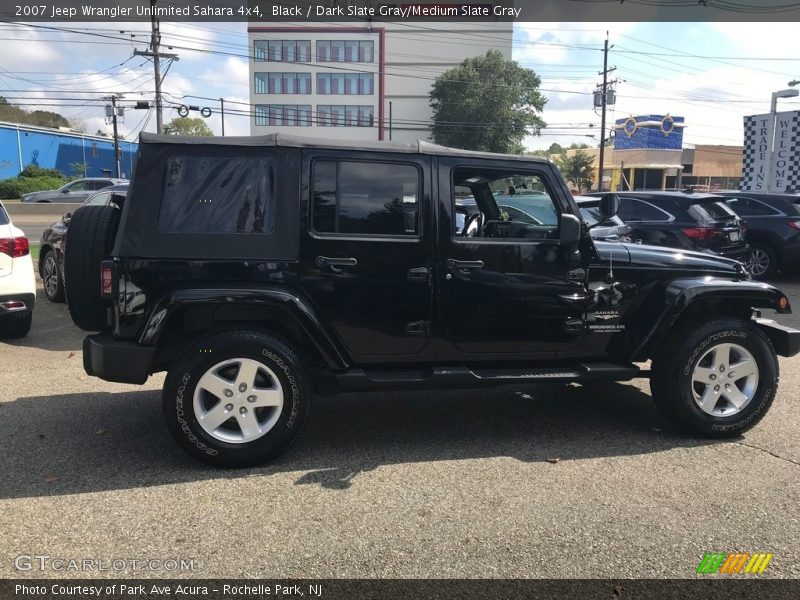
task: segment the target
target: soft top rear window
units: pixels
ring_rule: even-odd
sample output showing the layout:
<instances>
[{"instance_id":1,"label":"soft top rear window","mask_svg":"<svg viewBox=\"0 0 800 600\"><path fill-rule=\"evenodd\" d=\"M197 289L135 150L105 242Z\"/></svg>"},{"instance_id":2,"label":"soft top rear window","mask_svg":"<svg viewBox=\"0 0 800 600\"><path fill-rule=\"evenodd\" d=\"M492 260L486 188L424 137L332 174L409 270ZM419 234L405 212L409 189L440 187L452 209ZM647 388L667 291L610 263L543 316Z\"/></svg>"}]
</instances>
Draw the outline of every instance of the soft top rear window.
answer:
<instances>
[{"instance_id":1,"label":"soft top rear window","mask_svg":"<svg viewBox=\"0 0 800 600\"><path fill-rule=\"evenodd\" d=\"M267 157L171 156L166 162L163 191L158 218L158 230L168 233L270 234L273 230L275 221L274 208L274 162Z\"/></svg>"}]
</instances>

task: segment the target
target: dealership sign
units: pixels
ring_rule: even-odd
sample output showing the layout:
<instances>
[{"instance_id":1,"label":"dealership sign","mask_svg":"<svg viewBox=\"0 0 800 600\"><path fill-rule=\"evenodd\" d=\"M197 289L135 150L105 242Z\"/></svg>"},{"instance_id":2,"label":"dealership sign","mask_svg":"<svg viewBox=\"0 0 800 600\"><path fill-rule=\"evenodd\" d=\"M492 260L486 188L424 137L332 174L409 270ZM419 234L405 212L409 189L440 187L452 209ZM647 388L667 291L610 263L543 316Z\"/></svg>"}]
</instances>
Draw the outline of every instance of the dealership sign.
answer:
<instances>
[{"instance_id":1,"label":"dealership sign","mask_svg":"<svg viewBox=\"0 0 800 600\"><path fill-rule=\"evenodd\" d=\"M744 134L742 190L750 191L800 193L800 111L776 113L774 123L771 113L744 117ZM770 144L774 138L772 152L770 152Z\"/></svg>"}]
</instances>

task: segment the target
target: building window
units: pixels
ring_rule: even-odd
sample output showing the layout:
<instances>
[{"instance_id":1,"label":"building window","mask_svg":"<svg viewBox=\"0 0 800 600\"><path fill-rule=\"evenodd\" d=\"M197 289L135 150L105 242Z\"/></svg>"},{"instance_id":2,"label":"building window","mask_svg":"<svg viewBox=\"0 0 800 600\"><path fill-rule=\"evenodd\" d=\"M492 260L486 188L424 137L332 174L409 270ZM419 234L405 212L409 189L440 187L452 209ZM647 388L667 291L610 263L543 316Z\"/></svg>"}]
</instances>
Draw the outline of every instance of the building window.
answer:
<instances>
[{"instance_id":1,"label":"building window","mask_svg":"<svg viewBox=\"0 0 800 600\"><path fill-rule=\"evenodd\" d=\"M372 95L374 92L374 85L373 81L374 77L372 73L317 73L317 93L321 95Z\"/></svg>"},{"instance_id":2,"label":"building window","mask_svg":"<svg viewBox=\"0 0 800 600\"><path fill-rule=\"evenodd\" d=\"M316 58L318 62L353 62L370 63L374 62L374 41L330 40L328 41L317 41L316 46Z\"/></svg>"},{"instance_id":3,"label":"building window","mask_svg":"<svg viewBox=\"0 0 800 600\"><path fill-rule=\"evenodd\" d=\"M255 73L255 93L260 94L311 94L311 73Z\"/></svg>"},{"instance_id":4,"label":"building window","mask_svg":"<svg viewBox=\"0 0 800 600\"><path fill-rule=\"evenodd\" d=\"M255 126L295 126L300 127L312 125L311 105L292 105L271 104L267 105L255 105Z\"/></svg>"},{"instance_id":5,"label":"building window","mask_svg":"<svg viewBox=\"0 0 800 600\"><path fill-rule=\"evenodd\" d=\"M325 127L373 127L374 107L370 105L317 105L317 125Z\"/></svg>"},{"instance_id":6,"label":"building window","mask_svg":"<svg viewBox=\"0 0 800 600\"><path fill-rule=\"evenodd\" d=\"M254 43L254 62L311 62L311 41L257 40Z\"/></svg>"},{"instance_id":7,"label":"building window","mask_svg":"<svg viewBox=\"0 0 800 600\"><path fill-rule=\"evenodd\" d=\"M316 161L313 166L312 185L313 209L312 228L319 233L355 235L383 235L416 236L418 232L418 206L420 174L415 165L341 161Z\"/></svg>"}]
</instances>

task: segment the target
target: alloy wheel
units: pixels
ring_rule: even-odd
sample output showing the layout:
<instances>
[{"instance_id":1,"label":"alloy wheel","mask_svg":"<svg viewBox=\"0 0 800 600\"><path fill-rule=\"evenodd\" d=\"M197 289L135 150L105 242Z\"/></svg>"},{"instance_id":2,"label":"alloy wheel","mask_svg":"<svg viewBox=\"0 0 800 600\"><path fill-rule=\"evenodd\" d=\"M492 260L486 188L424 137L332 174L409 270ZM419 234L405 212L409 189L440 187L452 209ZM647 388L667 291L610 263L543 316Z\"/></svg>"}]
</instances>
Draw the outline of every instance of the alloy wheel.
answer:
<instances>
[{"instance_id":1,"label":"alloy wheel","mask_svg":"<svg viewBox=\"0 0 800 600\"><path fill-rule=\"evenodd\" d=\"M768 271L770 267L770 257L763 249L757 248L753 248L749 264L752 275L757 276L762 275Z\"/></svg>"},{"instance_id":2,"label":"alloy wheel","mask_svg":"<svg viewBox=\"0 0 800 600\"><path fill-rule=\"evenodd\" d=\"M731 343L722 343L712 347L705 352L696 365L692 373L691 384L694 399L698 407L707 414L716 417L729 417L742 411L752 400L758 387L759 375L758 366L752 354L740 345Z\"/></svg>"},{"instance_id":3,"label":"alloy wheel","mask_svg":"<svg viewBox=\"0 0 800 600\"><path fill-rule=\"evenodd\" d=\"M58 288L58 270L55 258L51 252L45 259L43 267L43 283L48 297L51 298L57 294Z\"/></svg>"},{"instance_id":4,"label":"alloy wheel","mask_svg":"<svg viewBox=\"0 0 800 600\"><path fill-rule=\"evenodd\" d=\"M207 370L198 381L193 398L194 414L203 430L216 440L236 444L248 443L259 439L271 430L280 417L284 402L284 394L280 381L273 371L261 362L248 358L235 358L218 363Z\"/></svg>"}]
</instances>

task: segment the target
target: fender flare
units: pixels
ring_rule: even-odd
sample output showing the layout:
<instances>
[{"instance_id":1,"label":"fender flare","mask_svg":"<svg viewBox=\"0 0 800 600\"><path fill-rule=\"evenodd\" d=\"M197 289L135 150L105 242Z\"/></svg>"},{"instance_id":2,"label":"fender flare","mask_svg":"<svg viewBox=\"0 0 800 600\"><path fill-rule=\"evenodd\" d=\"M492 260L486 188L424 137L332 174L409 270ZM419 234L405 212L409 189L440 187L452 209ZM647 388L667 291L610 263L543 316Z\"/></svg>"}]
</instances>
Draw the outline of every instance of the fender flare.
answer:
<instances>
[{"instance_id":1,"label":"fender flare","mask_svg":"<svg viewBox=\"0 0 800 600\"><path fill-rule=\"evenodd\" d=\"M345 369L350 367L348 358L335 336L310 302L296 291L285 287L272 284L254 284L250 283L246 286L233 288L229 285L207 285L202 287L184 288L175 288L163 294L154 305L139 338L139 344L147 346L156 346L170 318L176 311L187 307L207 304L261 306L279 310L284 315L294 321L311 341L328 367L332 369Z\"/></svg>"},{"instance_id":2,"label":"fender flare","mask_svg":"<svg viewBox=\"0 0 800 600\"><path fill-rule=\"evenodd\" d=\"M763 308L773 309L783 314L792 312L787 298L780 290L769 284L753 280L740 280L734 281L710 277L675 280L666 285L663 295L663 307L654 323L643 330L630 358L632 362L647 360L671 330L673 326L689 307L703 301L712 300L726 301L732 305L745 306L752 309Z\"/></svg>"}]
</instances>

